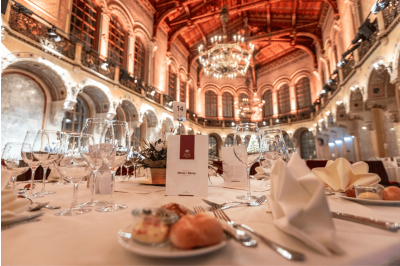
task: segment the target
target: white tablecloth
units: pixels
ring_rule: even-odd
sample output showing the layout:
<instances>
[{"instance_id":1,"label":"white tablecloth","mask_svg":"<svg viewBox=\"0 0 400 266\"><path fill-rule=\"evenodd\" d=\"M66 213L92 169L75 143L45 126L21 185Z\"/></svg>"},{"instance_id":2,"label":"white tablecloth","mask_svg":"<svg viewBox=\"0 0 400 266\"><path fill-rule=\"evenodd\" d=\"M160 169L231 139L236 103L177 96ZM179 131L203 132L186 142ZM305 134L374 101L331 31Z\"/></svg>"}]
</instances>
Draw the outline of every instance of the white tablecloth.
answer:
<instances>
[{"instance_id":1,"label":"white tablecloth","mask_svg":"<svg viewBox=\"0 0 400 266\"><path fill-rule=\"evenodd\" d=\"M400 184L400 167L385 167L386 172L388 176L389 181L394 182L399 182Z\"/></svg>"},{"instance_id":2,"label":"white tablecloth","mask_svg":"<svg viewBox=\"0 0 400 266\"><path fill-rule=\"evenodd\" d=\"M55 210L42 209L45 213L39 222L27 223L2 231L2 265L9 265L161 265L252 265L323 264L327 265L360 264L378 265L400 263L400 232L394 233L370 227L341 220L334 219L338 240L347 254L342 256L325 257L304 246L303 243L280 231L272 224L272 214L266 212L267 206L234 208L226 211L232 220L245 223L274 241L306 254L306 263L295 263L282 258L261 242L257 248L247 248L231 240L225 248L214 253L203 256L183 259L158 259L143 257L130 253L120 246L117 240L117 232L122 228L130 224L132 220L131 211L135 208L140 208L148 206L156 207L171 202L180 203L190 208L194 206L206 206L199 197L179 197L165 196L164 191L158 191L152 187L152 192L148 194L133 193L138 190L137 179L126 182L117 182L116 191L125 191L129 193L115 192L115 203L125 203L129 209L112 213L100 213L95 211L75 217L58 217L54 215ZM400 222L400 207L363 205L341 199L336 196L328 196L331 211L338 211L396 222ZM70 204L72 196L72 185L58 186L49 184L46 189L58 192L37 201L50 201L50 205L66 207ZM234 199L245 191L224 188L217 186L220 179L216 178L212 178L214 185L209 186L209 200L217 202L223 202ZM90 199L90 193L84 184L80 184L78 197L80 202ZM252 186L260 186L262 181L252 180ZM141 186L140 191L146 190L146 186ZM261 195L266 193L257 191L256 195Z\"/></svg>"}]
</instances>

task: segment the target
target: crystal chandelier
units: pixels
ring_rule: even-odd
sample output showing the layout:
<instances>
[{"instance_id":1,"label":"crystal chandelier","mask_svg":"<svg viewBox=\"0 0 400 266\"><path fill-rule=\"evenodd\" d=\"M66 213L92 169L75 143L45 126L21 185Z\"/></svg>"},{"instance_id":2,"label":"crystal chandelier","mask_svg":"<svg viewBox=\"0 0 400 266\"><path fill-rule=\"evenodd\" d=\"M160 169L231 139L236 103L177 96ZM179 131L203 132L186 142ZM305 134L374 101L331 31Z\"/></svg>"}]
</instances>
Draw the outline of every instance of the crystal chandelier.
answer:
<instances>
[{"instance_id":1,"label":"crystal chandelier","mask_svg":"<svg viewBox=\"0 0 400 266\"><path fill-rule=\"evenodd\" d=\"M257 115L261 112L262 112L262 107L265 103L264 99L261 102L259 98L257 98L257 93L254 93L254 97L252 101L247 98L243 98L241 102L236 101L235 104L235 109L238 114L246 117L250 117L254 114L258 114Z\"/></svg>"},{"instance_id":2,"label":"crystal chandelier","mask_svg":"<svg viewBox=\"0 0 400 266\"><path fill-rule=\"evenodd\" d=\"M238 75L245 75L249 66L254 48L254 44L249 44L250 50L247 51L244 36L239 35L234 35L230 42L228 40L226 32L226 27L229 17L228 9L225 5L221 10L220 16L220 20L223 27L223 36L215 36L211 38L212 47L207 50L207 46L204 50L203 45L199 45L199 58L200 62L204 67L204 71L207 76L213 75L214 78L218 79L225 78L232 79Z\"/></svg>"}]
</instances>

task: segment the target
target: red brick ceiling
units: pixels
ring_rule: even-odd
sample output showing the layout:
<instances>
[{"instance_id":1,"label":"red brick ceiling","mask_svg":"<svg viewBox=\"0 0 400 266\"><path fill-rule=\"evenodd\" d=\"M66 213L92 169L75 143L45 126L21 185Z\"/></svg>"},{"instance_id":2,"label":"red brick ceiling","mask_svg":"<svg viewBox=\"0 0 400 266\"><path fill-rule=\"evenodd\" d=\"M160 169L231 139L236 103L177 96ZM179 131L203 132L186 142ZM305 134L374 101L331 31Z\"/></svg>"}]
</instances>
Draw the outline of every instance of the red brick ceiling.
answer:
<instances>
[{"instance_id":1,"label":"red brick ceiling","mask_svg":"<svg viewBox=\"0 0 400 266\"><path fill-rule=\"evenodd\" d=\"M254 59L254 64L260 66L267 64L273 60L299 49L303 49L314 57L316 44L321 42L321 30L318 25L324 9L329 5L337 14L336 0L208 0L160 0L153 3L156 10L155 18L154 37L160 25L164 22L169 26L170 30L168 34L169 50L173 41L177 38L181 40L191 53L191 60L195 59L197 52L197 47L207 41L209 46L211 37L222 34L222 26L218 16L222 6L226 5L229 10L229 20L227 26L228 38L237 33L245 34L248 41L255 44ZM246 27L246 19L248 27Z\"/></svg>"}]
</instances>

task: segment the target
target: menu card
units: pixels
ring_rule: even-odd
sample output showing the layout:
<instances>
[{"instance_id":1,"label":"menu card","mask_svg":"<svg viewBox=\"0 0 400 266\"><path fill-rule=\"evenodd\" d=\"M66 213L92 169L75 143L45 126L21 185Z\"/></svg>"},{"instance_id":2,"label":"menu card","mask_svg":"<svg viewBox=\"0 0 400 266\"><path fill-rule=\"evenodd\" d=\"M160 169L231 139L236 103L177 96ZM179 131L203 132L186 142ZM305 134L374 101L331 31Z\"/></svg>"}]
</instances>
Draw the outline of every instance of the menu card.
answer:
<instances>
[{"instance_id":1,"label":"menu card","mask_svg":"<svg viewBox=\"0 0 400 266\"><path fill-rule=\"evenodd\" d=\"M247 184L247 173L245 165L239 161L234 153L232 145L231 147L222 147L221 152L222 150L222 156L223 167L224 173L223 173L225 185L233 186L238 187L245 187Z\"/></svg>"},{"instance_id":2,"label":"menu card","mask_svg":"<svg viewBox=\"0 0 400 266\"><path fill-rule=\"evenodd\" d=\"M208 136L204 135L172 135L168 137L167 161L166 182L166 195L175 196L190 196L207 197L208 191Z\"/></svg>"}]
</instances>

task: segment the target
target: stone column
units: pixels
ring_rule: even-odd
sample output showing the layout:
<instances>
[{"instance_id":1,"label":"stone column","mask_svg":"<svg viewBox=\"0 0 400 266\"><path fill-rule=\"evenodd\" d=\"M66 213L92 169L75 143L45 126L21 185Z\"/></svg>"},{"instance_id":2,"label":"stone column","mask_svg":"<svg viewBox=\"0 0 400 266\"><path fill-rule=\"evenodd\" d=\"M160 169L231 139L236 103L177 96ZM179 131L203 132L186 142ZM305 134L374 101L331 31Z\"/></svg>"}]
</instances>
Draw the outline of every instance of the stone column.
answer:
<instances>
[{"instance_id":1,"label":"stone column","mask_svg":"<svg viewBox=\"0 0 400 266\"><path fill-rule=\"evenodd\" d=\"M180 100L180 79L179 72L178 70L176 81L176 99L172 99L179 102Z\"/></svg>"},{"instance_id":2,"label":"stone column","mask_svg":"<svg viewBox=\"0 0 400 266\"><path fill-rule=\"evenodd\" d=\"M222 96L223 95L219 94L217 96L217 105L218 119L221 120L223 119L223 113L222 100Z\"/></svg>"},{"instance_id":3,"label":"stone column","mask_svg":"<svg viewBox=\"0 0 400 266\"><path fill-rule=\"evenodd\" d=\"M385 30L385 25L384 21L383 12L379 12L378 11L377 16L378 29L379 30L378 35L381 35Z\"/></svg>"},{"instance_id":4,"label":"stone column","mask_svg":"<svg viewBox=\"0 0 400 266\"><path fill-rule=\"evenodd\" d=\"M387 144L386 136L384 128L383 120L382 118L384 114L382 109L376 108L371 108L371 112L373 117L374 133L373 135L376 135L373 137L377 140L376 141L378 148L378 156L382 158L386 157L386 153L385 144Z\"/></svg>"},{"instance_id":5,"label":"stone column","mask_svg":"<svg viewBox=\"0 0 400 266\"><path fill-rule=\"evenodd\" d=\"M235 108L234 107L234 119L235 121L239 121L240 119L240 113L239 115ZM234 96L234 103L237 102L239 102L239 98L236 96Z\"/></svg>"},{"instance_id":6,"label":"stone column","mask_svg":"<svg viewBox=\"0 0 400 266\"><path fill-rule=\"evenodd\" d=\"M82 43L77 43L79 42L75 43L75 60L74 60L76 64L81 65L81 61L82 47Z\"/></svg>"},{"instance_id":7,"label":"stone column","mask_svg":"<svg viewBox=\"0 0 400 266\"><path fill-rule=\"evenodd\" d=\"M136 32L130 32L128 36L128 62L127 69L130 74L133 74L134 72L134 52L135 44Z\"/></svg>"},{"instance_id":8,"label":"stone column","mask_svg":"<svg viewBox=\"0 0 400 266\"><path fill-rule=\"evenodd\" d=\"M100 53L100 57L104 58L104 59L108 57L108 47L109 27L109 21L110 19L109 14L105 13L102 13L101 16L100 29L101 34L100 43L100 50L99 48Z\"/></svg>"},{"instance_id":9,"label":"stone column","mask_svg":"<svg viewBox=\"0 0 400 266\"><path fill-rule=\"evenodd\" d=\"M297 110L296 95L295 87L294 84L291 84L289 89L290 91L290 99L291 103L290 101L291 111L293 112Z\"/></svg>"},{"instance_id":10,"label":"stone column","mask_svg":"<svg viewBox=\"0 0 400 266\"><path fill-rule=\"evenodd\" d=\"M150 84L152 84L154 83L155 69L155 55L158 48L156 40L153 37L150 44L151 50L149 51L151 55L149 59L149 75L148 80ZM150 71L151 70L153 71Z\"/></svg>"},{"instance_id":11,"label":"stone column","mask_svg":"<svg viewBox=\"0 0 400 266\"><path fill-rule=\"evenodd\" d=\"M276 91L272 93L273 109L273 114L274 116L278 116L278 106L277 93Z\"/></svg>"}]
</instances>

